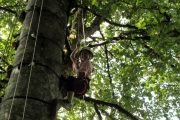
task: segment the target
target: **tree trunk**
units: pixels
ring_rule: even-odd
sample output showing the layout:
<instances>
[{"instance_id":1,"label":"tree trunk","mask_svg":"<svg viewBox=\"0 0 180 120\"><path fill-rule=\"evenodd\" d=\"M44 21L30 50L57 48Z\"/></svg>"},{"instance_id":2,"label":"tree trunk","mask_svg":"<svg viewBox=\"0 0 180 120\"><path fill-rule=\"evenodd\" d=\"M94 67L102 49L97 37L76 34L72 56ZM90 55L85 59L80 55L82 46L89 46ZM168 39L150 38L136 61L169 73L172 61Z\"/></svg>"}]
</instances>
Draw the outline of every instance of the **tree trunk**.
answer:
<instances>
[{"instance_id":1,"label":"tree trunk","mask_svg":"<svg viewBox=\"0 0 180 120\"><path fill-rule=\"evenodd\" d=\"M55 119L56 107L56 103L54 102L57 98L61 98L61 95L59 91L59 80L57 74L60 75L62 70L62 51L66 35L67 13L69 4L69 0L44 0L38 36L35 54L34 58L32 65L32 60L33 52L35 44L39 15L40 17L41 6L42 0L37 0L37 3L35 7L34 15L29 36L29 38L28 33L30 26L31 19L33 12L34 5L36 0L29 0L28 4L26 9L27 11L26 17L24 22L20 37L20 45L19 45L14 63L15 68L14 68L6 90L6 92L1 105L0 116L0 120L8 120L9 116L11 118L9 120L22 120L24 113L24 120L51 120ZM30 76L31 68L31 64L32 66L32 73ZM24 49L26 50L24 56L23 55ZM27 46L26 47L27 36L28 38ZM21 68L21 63L23 57L23 62ZM29 89L27 88L29 84Z\"/></svg>"}]
</instances>

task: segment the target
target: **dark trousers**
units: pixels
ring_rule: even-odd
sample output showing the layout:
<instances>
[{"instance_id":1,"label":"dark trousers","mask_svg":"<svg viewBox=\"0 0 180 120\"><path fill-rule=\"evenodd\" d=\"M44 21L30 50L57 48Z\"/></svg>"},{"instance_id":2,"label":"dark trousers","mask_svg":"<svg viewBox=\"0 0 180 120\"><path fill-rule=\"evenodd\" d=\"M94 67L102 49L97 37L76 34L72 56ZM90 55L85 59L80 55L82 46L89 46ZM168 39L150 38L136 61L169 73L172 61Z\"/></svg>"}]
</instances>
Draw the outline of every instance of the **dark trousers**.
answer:
<instances>
[{"instance_id":1,"label":"dark trousers","mask_svg":"<svg viewBox=\"0 0 180 120\"><path fill-rule=\"evenodd\" d=\"M63 85L67 91L74 91L75 92L75 96L81 96L86 95L84 94L88 91L89 87L89 83L90 79L88 78L77 78L72 76L68 76L68 78L64 78L63 81L64 84Z\"/></svg>"}]
</instances>

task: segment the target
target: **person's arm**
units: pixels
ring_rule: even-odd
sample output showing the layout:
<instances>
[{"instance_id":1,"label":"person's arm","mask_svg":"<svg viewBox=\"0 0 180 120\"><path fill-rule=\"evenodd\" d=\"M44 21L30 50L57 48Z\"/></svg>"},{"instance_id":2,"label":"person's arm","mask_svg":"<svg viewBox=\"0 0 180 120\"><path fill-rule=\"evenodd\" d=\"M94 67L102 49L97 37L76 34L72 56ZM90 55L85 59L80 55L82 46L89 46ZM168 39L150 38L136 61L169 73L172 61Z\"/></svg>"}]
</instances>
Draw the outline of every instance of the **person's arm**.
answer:
<instances>
[{"instance_id":1,"label":"person's arm","mask_svg":"<svg viewBox=\"0 0 180 120\"><path fill-rule=\"evenodd\" d=\"M88 65L85 67L87 67L86 70L86 77L90 77L90 76L93 71L93 67L90 61L89 61Z\"/></svg>"},{"instance_id":2,"label":"person's arm","mask_svg":"<svg viewBox=\"0 0 180 120\"><path fill-rule=\"evenodd\" d=\"M70 56L71 60L73 63L73 69L77 70L78 66L78 61L76 57L76 55L80 48L80 44L77 44L75 49L73 51Z\"/></svg>"},{"instance_id":3,"label":"person's arm","mask_svg":"<svg viewBox=\"0 0 180 120\"><path fill-rule=\"evenodd\" d=\"M77 61L76 56L76 55L80 48L80 46L81 45L77 44L75 49L73 51L70 56L72 62L76 62Z\"/></svg>"}]
</instances>

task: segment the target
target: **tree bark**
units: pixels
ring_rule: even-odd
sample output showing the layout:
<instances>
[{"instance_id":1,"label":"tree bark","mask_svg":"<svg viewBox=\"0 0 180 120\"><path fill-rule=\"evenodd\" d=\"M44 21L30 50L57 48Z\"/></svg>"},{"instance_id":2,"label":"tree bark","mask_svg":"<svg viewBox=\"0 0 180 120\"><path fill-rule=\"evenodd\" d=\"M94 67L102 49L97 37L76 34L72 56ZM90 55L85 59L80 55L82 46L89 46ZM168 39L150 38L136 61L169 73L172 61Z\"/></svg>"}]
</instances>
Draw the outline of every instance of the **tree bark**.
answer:
<instances>
[{"instance_id":1,"label":"tree bark","mask_svg":"<svg viewBox=\"0 0 180 120\"><path fill-rule=\"evenodd\" d=\"M34 15L30 32L30 36L28 38L27 47L25 47L26 41L27 41L28 31L30 27L31 18L33 13L33 7L36 0L29 0L26 9L27 13L20 36L20 44L17 50L16 57L14 61L14 66L16 66L13 70L12 74L7 87L6 92L1 105L0 114L0 120L8 120L9 116L11 118L9 120L22 120L24 112L24 120L54 120L56 111L56 99L62 98L59 89L59 80L58 75L60 75L63 68L61 66L63 65L62 60L62 51L66 34L67 14L68 10L69 2L68 0L44 0L41 19L40 24L39 31L34 59L32 63L33 50L35 45L36 37L35 39L38 23L38 22L42 0L37 0L37 3L35 7ZM24 56L23 62L21 68L19 68L22 61L24 49L26 49ZM32 66L32 73L30 78L30 74L31 64ZM26 107L24 109L26 97L27 97ZM10 114L11 105L12 105L12 109ZM28 87L28 82L29 84L29 90ZM28 89L28 94L26 93Z\"/></svg>"}]
</instances>

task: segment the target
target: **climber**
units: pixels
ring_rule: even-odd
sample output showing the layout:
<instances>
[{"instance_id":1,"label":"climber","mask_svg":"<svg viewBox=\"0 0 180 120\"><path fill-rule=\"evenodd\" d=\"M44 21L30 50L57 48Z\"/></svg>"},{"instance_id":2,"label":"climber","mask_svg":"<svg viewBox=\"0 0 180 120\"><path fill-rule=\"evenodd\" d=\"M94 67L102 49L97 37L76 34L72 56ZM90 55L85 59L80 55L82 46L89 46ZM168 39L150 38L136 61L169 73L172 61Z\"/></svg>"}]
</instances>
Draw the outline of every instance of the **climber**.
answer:
<instances>
[{"instance_id":1,"label":"climber","mask_svg":"<svg viewBox=\"0 0 180 120\"><path fill-rule=\"evenodd\" d=\"M66 103L64 107L68 110L69 109L71 108L74 95L75 96L81 96L85 95L85 94L89 88L89 83L90 81L89 76L91 75L93 67L90 61L93 57L93 54L88 47L84 48L80 50L80 44L77 44L75 49L74 50L71 54L70 57L72 61L72 65L73 69L76 74L76 77L70 76L68 76L67 80L66 78L67 82L67 88L66 86L67 92L67 99L63 101ZM79 59L76 58L77 54L79 58Z\"/></svg>"}]
</instances>

